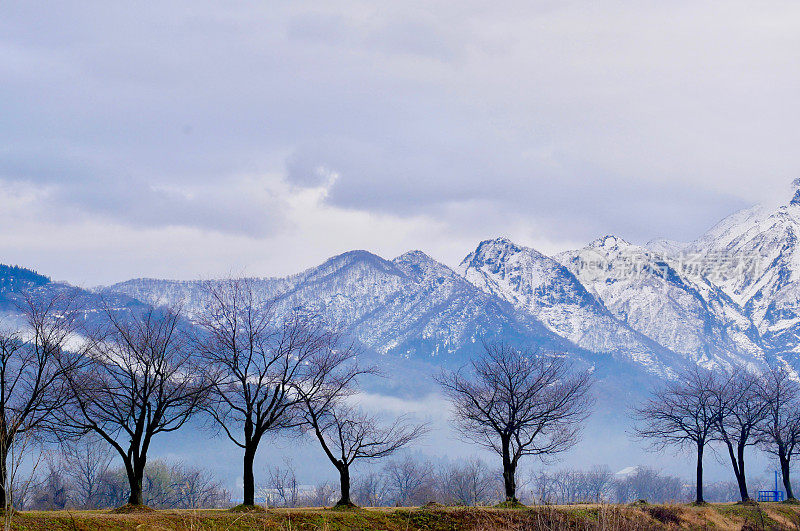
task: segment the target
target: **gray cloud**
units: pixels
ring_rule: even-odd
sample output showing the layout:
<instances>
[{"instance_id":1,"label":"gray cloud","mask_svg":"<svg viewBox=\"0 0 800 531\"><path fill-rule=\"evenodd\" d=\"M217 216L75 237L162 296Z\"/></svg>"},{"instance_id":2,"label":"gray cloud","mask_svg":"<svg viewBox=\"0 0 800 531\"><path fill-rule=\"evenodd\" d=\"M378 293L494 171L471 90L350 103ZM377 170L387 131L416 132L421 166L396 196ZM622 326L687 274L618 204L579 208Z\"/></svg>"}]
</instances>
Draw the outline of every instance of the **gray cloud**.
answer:
<instances>
[{"instance_id":1,"label":"gray cloud","mask_svg":"<svg viewBox=\"0 0 800 531\"><path fill-rule=\"evenodd\" d=\"M288 214L294 195L327 186L322 206L406 220L425 218L468 240L510 223L557 241L581 241L611 231L642 242L653 237L692 238L725 213L767 197L798 174L796 122L800 119L800 71L796 64L798 5L776 1L761 4L688 2L512 2L489 6L466 2L420 5L389 2L286 3L260 6L199 1L130 6L103 2L17 3L5 7L0 30L0 180L48 188L47 209L54 216L95 217L134 227L187 227L263 238L294 229Z\"/></svg>"},{"instance_id":2,"label":"gray cloud","mask_svg":"<svg viewBox=\"0 0 800 531\"><path fill-rule=\"evenodd\" d=\"M238 234L263 235L283 225L281 213L284 206L280 200L269 195L266 183L248 183L238 179L227 179L220 183L211 181L194 186L181 180L159 179L146 180L134 170L130 171L95 159L46 150L42 151L31 150L26 152L12 151L6 156L0 158L0 181L35 183L45 186L48 191L42 213L56 220L66 215L77 218L95 214L107 219L118 220L140 227L185 226Z\"/></svg>"}]
</instances>

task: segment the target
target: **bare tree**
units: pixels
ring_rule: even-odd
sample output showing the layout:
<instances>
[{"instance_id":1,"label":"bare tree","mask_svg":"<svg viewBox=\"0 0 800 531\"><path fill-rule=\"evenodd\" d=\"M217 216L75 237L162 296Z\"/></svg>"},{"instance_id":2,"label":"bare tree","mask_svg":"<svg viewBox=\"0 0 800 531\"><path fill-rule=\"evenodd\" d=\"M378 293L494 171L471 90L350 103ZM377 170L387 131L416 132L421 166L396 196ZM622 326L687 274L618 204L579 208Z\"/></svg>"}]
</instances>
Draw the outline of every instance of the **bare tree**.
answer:
<instances>
[{"instance_id":1,"label":"bare tree","mask_svg":"<svg viewBox=\"0 0 800 531\"><path fill-rule=\"evenodd\" d=\"M25 431L15 437L7 456L6 475L4 479L4 486L7 493L6 504L2 507L3 517L3 527L4 531L10 531L14 506L27 507L37 482L37 471L45 455L43 451L31 452L41 443L35 439L33 431ZM28 468L27 474L22 473L23 467L23 461L27 466L23 468Z\"/></svg>"},{"instance_id":2,"label":"bare tree","mask_svg":"<svg viewBox=\"0 0 800 531\"><path fill-rule=\"evenodd\" d=\"M367 507L376 507L384 504L386 497L386 492L387 486L385 481L383 475L374 470L369 470L368 472L360 474L358 478L353 483L353 498L356 504Z\"/></svg>"},{"instance_id":3,"label":"bare tree","mask_svg":"<svg viewBox=\"0 0 800 531\"><path fill-rule=\"evenodd\" d=\"M382 425L374 415L367 414L360 409L339 404L322 406L318 410L319 402L309 399L306 403L306 417L308 424L318 440L327 457L336 468L340 477L340 498L336 506L352 506L350 491L351 482L350 469L355 461L377 459L389 456L424 434L428 429L423 425L413 425L404 417L400 417L390 424Z\"/></svg>"},{"instance_id":4,"label":"bare tree","mask_svg":"<svg viewBox=\"0 0 800 531\"><path fill-rule=\"evenodd\" d=\"M739 486L741 501L745 502L750 500L746 479L745 462L745 451L748 446L755 445L758 441L756 437L759 427L768 416L768 404L760 391L759 378L742 367L725 373L723 377L718 379L713 391L715 412L715 438L723 442L728 451L735 477Z\"/></svg>"},{"instance_id":5,"label":"bare tree","mask_svg":"<svg viewBox=\"0 0 800 531\"><path fill-rule=\"evenodd\" d=\"M393 460L387 463L383 469L383 473L387 483L387 487L393 498L393 504L397 506L405 506L420 505L432 497L435 490L435 479L433 466L428 462L419 461L408 454L402 458Z\"/></svg>"},{"instance_id":6,"label":"bare tree","mask_svg":"<svg viewBox=\"0 0 800 531\"><path fill-rule=\"evenodd\" d=\"M782 479L788 500L795 500L790 479L790 465L791 459L800 449L800 385L795 381L787 368L777 365L772 367L762 376L759 392L762 400L766 406L766 413L764 421L757 428L757 437L763 450L777 456L782 472Z\"/></svg>"},{"instance_id":7,"label":"bare tree","mask_svg":"<svg viewBox=\"0 0 800 531\"><path fill-rule=\"evenodd\" d=\"M148 451L155 435L177 430L184 425L202 404L209 386L203 373L193 360L184 335L180 330L179 311L150 308L137 313L118 313L106 306L104 313L105 323L99 330L90 331L91 344L83 366L69 378L73 401L64 410L66 422L81 432L94 432L109 444L122 458L130 488L129 504L136 506L143 505L142 486Z\"/></svg>"},{"instance_id":8,"label":"bare tree","mask_svg":"<svg viewBox=\"0 0 800 531\"><path fill-rule=\"evenodd\" d=\"M607 465L597 465L592 467L584 473L584 479L586 491L586 500L598 503L607 499L607 494L609 487L613 484L614 476L610 469Z\"/></svg>"},{"instance_id":9,"label":"bare tree","mask_svg":"<svg viewBox=\"0 0 800 531\"><path fill-rule=\"evenodd\" d=\"M719 481L705 485L706 499L711 502L726 502L735 501L739 495L739 489L736 481Z\"/></svg>"},{"instance_id":10,"label":"bare tree","mask_svg":"<svg viewBox=\"0 0 800 531\"><path fill-rule=\"evenodd\" d=\"M171 466L161 459L148 461L144 471L142 483L142 495L144 504L153 508L173 508L178 506L180 494L175 487L176 478L174 473L176 470Z\"/></svg>"},{"instance_id":11,"label":"bare tree","mask_svg":"<svg viewBox=\"0 0 800 531\"><path fill-rule=\"evenodd\" d=\"M520 459L525 456L535 455L543 458L565 451L578 442L582 423L588 415L593 401L590 395L592 380L588 371L574 371L572 365L562 356L537 355L502 344L484 344L484 355L471 362L472 375L464 376L463 369L454 373L442 373L437 380L453 404L456 426L465 437L498 453L502 459L506 501L517 503L515 474Z\"/></svg>"},{"instance_id":12,"label":"bare tree","mask_svg":"<svg viewBox=\"0 0 800 531\"><path fill-rule=\"evenodd\" d=\"M573 468L566 468L560 470L555 473L557 487L559 491L559 498L561 503L577 503L587 501L585 490L585 484L583 480L583 471Z\"/></svg>"},{"instance_id":13,"label":"bare tree","mask_svg":"<svg viewBox=\"0 0 800 531\"><path fill-rule=\"evenodd\" d=\"M161 509L172 508L194 509L203 508L222 508L230 505L230 495L208 470L180 463L170 463L158 459L148 460L143 477L143 499L148 506ZM109 469L99 476L96 501L93 503L96 508L117 506L125 502L129 497L130 490L125 469L124 467Z\"/></svg>"},{"instance_id":14,"label":"bare tree","mask_svg":"<svg viewBox=\"0 0 800 531\"><path fill-rule=\"evenodd\" d=\"M302 421L295 413L301 399L295 390L314 385L308 383L319 366L315 361L320 351L328 353L335 342L335 334L327 331L318 317L296 312L278 320L269 300L258 295L249 279L231 279L218 283L207 283L208 306L196 321L205 332L196 338L195 347L204 362L214 373L211 402L206 410L229 439L244 451L243 468L244 505L253 506L255 501L254 457L261 441L266 433L298 426ZM334 367L348 359L352 354L345 351L327 358Z\"/></svg>"},{"instance_id":15,"label":"bare tree","mask_svg":"<svg viewBox=\"0 0 800 531\"><path fill-rule=\"evenodd\" d=\"M660 471L644 466L638 466L632 473L615 481L616 499L617 503L627 503L642 499L658 503L683 501L684 495L683 482L678 477L663 475Z\"/></svg>"},{"instance_id":16,"label":"bare tree","mask_svg":"<svg viewBox=\"0 0 800 531\"><path fill-rule=\"evenodd\" d=\"M340 498L336 506L352 506L350 469L354 462L382 458L390 455L426 433L427 427L423 425L413 425L404 417L400 417L390 424L384 426L376 417L346 404L346 399L357 391L357 379L364 374L378 374L375 367L360 367L354 360L351 348L338 349L338 335L332 334L327 336L329 344L320 349L310 358L308 377L295 383L294 390L303 402L302 416L305 426L318 440L325 454L338 471L340 480Z\"/></svg>"},{"instance_id":17,"label":"bare tree","mask_svg":"<svg viewBox=\"0 0 800 531\"><path fill-rule=\"evenodd\" d=\"M214 479L212 474L205 470L180 463L168 463L162 460L156 460L148 463L145 469L143 484L143 496L148 506L159 508L175 508L196 509L206 507L218 507L228 501L227 493Z\"/></svg>"},{"instance_id":18,"label":"bare tree","mask_svg":"<svg viewBox=\"0 0 800 531\"><path fill-rule=\"evenodd\" d=\"M559 503L559 497L557 481L554 475L545 470L538 470L531 473L531 477L529 482L531 486L531 493L534 503L547 504Z\"/></svg>"},{"instance_id":19,"label":"bare tree","mask_svg":"<svg viewBox=\"0 0 800 531\"><path fill-rule=\"evenodd\" d=\"M442 502L449 505L485 505L496 500L499 493L499 485L495 474L484 462L476 458L463 462L450 464L443 467L437 478L437 491Z\"/></svg>"},{"instance_id":20,"label":"bare tree","mask_svg":"<svg viewBox=\"0 0 800 531\"><path fill-rule=\"evenodd\" d=\"M593 502L598 503L608 499L614 480L614 475L607 466L595 466L587 470L583 470L571 468L565 468L551 472L539 471L533 476L534 490L534 497L547 503L570 503Z\"/></svg>"},{"instance_id":21,"label":"bare tree","mask_svg":"<svg viewBox=\"0 0 800 531\"><path fill-rule=\"evenodd\" d=\"M230 493L226 490L222 486L209 471L197 467L180 464L172 465L170 472L172 479L171 485L175 493L174 507L190 509L209 508L219 508L230 504Z\"/></svg>"},{"instance_id":22,"label":"bare tree","mask_svg":"<svg viewBox=\"0 0 800 531\"><path fill-rule=\"evenodd\" d=\"M298 504L302 506L321 507L329 505L334 498L335 500L335 488L328 482L318 483L311 491L301 494Z\"/></svg>"},{"instance_id":23,"label":"bare tree","mask_svg":"<svg viewBox=\"0 0 800 531\"><path fill-rule=\"evenodd\" d=\"M113 457L113 449L102 440L98 435L92 433L75 440L68 440L63 444L65 473L70 477L76 497L76 503L81 507L87 509L99 507L102 485L102 479L108 471Z\"/></svg>"},{"instance_id":24,"label":"bare tree","mask_svg":"<svg viewBox=\"0 0 800 531\"><path fill-rule=\"evenodd\" d=\"M635 433L638 437L651 440L654 447L661 449L672 445L680 447L690 446L696 450L696 491L695 504L705 504L703 493L703 458L706 445L711 441L718 414L715 404L715 380L711 372L698 367L694 367L678 375L677 379L655 390L651 399L642 407L633 410L636 422Z\"/></svg>"},{"instance_id":25,"label":"bare tree","mask_svg":"<svg viewBox=\"0 0 800 531\"><path fill-rule=\"evenodd\" d=\"M0 330L0 507L8 507L10 481L7 460L15 441L22 440L29 442L45 432L59 427L54 421L54 412L64 405L69 396L65 375L74 368L77 357L67 350L67 345L74 332L76 314L74 293L64 290L48 295L32 293L22 294L19 305L24 319L24 326L19 330Z\"/></svg>"},{"instance_id":26,"label":"bare tree","mask_svg":"<svg viewBox=\"0 0 800 531\"><path fill-rule=\"evenodd\" d=\"M98 507L117 507L126 503L130 496L130 490L126 472L124 468L114 468L110 469L100 477L100 499L98 503Z\"/></svg>"},{"instance_id":27,"label":"bare tree","mask_svg":"<svg viewBox=\"0 0 800 531\"><path fill-rule=\"evenodd\" d=\"M63 471L63 464L61 458L49 454L46 458L47 469L44 475L33 488L31 504L35 509L52 510L57 510L64 509L69 502L70 489Z\"/></svg>"},{"instance_id":28,"label":"bare tree","mask_svg":"<svg viewBox=\"0 0 800 531\"><path fill-rule=\"evenodd\" d=\"M285 460L285 467L278 466L270 467L268 471L268 481L265 487L265 497L267 504L272 506L293 507L297 506L299 495L299 488L294 467L289 460Z\"/></svg>"}]
</instances>

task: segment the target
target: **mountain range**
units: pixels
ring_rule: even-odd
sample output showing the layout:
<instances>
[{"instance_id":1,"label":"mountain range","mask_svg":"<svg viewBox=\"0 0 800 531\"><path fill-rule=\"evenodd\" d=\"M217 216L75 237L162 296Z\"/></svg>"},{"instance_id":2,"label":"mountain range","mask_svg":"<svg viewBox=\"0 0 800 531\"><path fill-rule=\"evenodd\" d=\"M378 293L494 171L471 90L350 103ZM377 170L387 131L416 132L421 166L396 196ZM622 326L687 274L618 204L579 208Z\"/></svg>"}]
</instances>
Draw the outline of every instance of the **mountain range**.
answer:
<instances>
[{"instance_id":1,"label":"mountain range","mask_svg":"<svg viewBox=\"0 0 800 531\"><path fill-rule=\"evenodd\" d=\"M360 343L366 351L397 364L401 360L459 366L479 349L481 341L495 339L564 353L604 371L632 370L661 377L672 377L682 368L695 364L711 368L743 364L756 368L776 361L800 368L800 182L795 181L791 200L776 208L755 207L730 215L693 242L657 240L640 247L616 236L604 236L579 249L548 256L504 238L482 241L454 270L418 250L388 260L366 251L351 251L331 258L320 265L286 278L253 278L256 288L283 312L300 306L314 310ZM205 305L203 282L137 278L102 289L116 294L120 304L181 304L190 319ZM52 289L51 279L22 268L2 266L0 270L0 299L5 300L21 288Z\"/></svg>"}]
</instances>

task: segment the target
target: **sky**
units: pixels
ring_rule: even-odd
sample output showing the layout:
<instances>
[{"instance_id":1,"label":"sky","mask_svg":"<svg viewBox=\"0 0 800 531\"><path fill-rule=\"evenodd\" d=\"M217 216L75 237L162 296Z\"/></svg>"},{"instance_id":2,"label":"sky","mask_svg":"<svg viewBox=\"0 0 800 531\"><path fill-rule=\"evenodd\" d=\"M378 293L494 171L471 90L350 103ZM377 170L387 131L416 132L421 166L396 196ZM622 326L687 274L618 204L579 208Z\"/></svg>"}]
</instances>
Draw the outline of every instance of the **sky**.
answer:
<instances>
[{"instance_id":1,"label":"sky","mask_svg":"<svg viewBox=\"0 0 800 531\"><path fill-rule=\"evenodd\" d=\"M503 235L548 254L579 246L610 233L640 244L659 237L689 241L734 210L786 196L789 182L800 175L800 5L796 2L613 1L457 2L106 2L8 1L0 5L0 262L25 265L57 279L91 287L135 277L204 278L235 273L263 276L289 275L350 249L365 249L389 258L417 248L453 267L482 240Z\"/></svg>"}]
</instances>

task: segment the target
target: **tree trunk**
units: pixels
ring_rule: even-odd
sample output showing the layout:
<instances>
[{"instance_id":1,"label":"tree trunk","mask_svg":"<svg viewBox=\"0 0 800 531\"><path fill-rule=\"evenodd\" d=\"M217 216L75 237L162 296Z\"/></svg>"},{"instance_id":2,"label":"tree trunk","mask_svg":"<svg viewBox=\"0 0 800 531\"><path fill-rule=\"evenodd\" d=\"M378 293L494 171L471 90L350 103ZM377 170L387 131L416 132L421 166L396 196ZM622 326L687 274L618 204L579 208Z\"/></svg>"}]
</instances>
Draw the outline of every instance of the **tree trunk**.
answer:
<instances>
[{"instance_id":1,"label":"tree trunk","mask_svg":"<svg viewBox=\"0 0 800 531\"><path fill-rule=\"evenodd\" d=\"M744 452L744 446L740 444L737 448L738 472L736 475L740 493L741 501L749 501L750 499L746 483Z\"/></svg>"},{"instance_id":2,"label":"tree trunk","mask_svg":"<svg viewBox=\"0 0 800 531\"><path fill-rule=\"evenodd\" d=\"M787 500L793 500L794 498L792 489L790 481L790 475L789 458L785 454L785 453L782 449L779 454L779 458L781 469L782 474L782 478Z\"/></svg>"},{"instance_id":3,"label":"tree trunk","mask_svg":"<svg viewBox=\"0 0 800 531\"><path fill-rule=\"evenodd\" d=\"M725 440L734 473L740 493L741 502L749 501L749 495L747 491L743 467L744 462L743 449L737 444L738 456L734 449L732 443L727 439Z\"/></svg>"},{"instance_id":4,"label":"tree trunk","mask_svg":"<svg viewBox=\"0 0 800 531\"><path fill-rule=\"evenodd\" d=\"M507 502L517 502L516 495L515 473L514 466L511 460L510 455L509 443L507 441L503 441L502 445L503 471L504 484L506 499Z\"/></svg>"},{"instance_id":5,"label":"tree trunk","mask_svg":"<svg viewBox=\"0 0 800 531\"><path fill-rule=\"evenodd\" d=\"M350 505L352 504L350 496L350 481L349 468L347 465L343 465L339 467L338 466L340 475L340 499L337 503L337 505Z\"/></svg>"},{"instance_id":6,"label":"tree trunk","mask_svg":"<svg viewBox=\"0 0 800 531\"><path fill-rule=\"evenodd\" d=\"M142 485L143 473L143 466L131 466L127 467L126 466L130 489L130 494L128 504L132 505L139 506L144 504L143 499Z\"/></svg>"},{"instance_id":7,"label":"tree trunk","mask_svg":"<svg viewBox=\"0 0 800 531\"><path fill-rule=\"evenodd\" d=\"M510 464L503 472L506 501L513 502L517 501L516 495L515 472L512 466Z\"/></svg>"},{"instance_id":8,"label":"tree trunk","mask_svg":"<svg viewBox=\"0 0 800 531\"><path fill-rule=\"evenodd\" d=\"M703 487L703 463L704 443L698 443L697 454L696 477L696 498L695 503L700 504L704 504Z\"/></svg>"},{"instance_id":9,"label":"tree trunk","mask_svg":"<svg viewBox=\"0 0 800 531\"><path fill-rule=\"evenodd\" d=\"M244 454L243 469L243 485L244 495L243 504L249 506L255 505L255 490L253 466L254 466L255 448L247 447Z\"/></svg>"},{"instance_id":10,"label":"tree trunk","mask_svg":"<svg viewBox=\"0 0 800 531\"><path fill-rule=\"evenodd\" d=\"M0 451L0 510L7 510L7 504L11 502L9 498L9 493L7 493L6 489L7 483L10 487L10 482L7 478L8 471L7 466L7 452L3 451Z\"/></svg>"}]
</instances>

